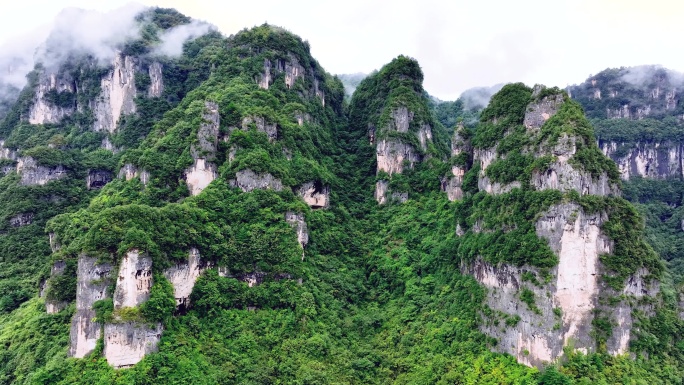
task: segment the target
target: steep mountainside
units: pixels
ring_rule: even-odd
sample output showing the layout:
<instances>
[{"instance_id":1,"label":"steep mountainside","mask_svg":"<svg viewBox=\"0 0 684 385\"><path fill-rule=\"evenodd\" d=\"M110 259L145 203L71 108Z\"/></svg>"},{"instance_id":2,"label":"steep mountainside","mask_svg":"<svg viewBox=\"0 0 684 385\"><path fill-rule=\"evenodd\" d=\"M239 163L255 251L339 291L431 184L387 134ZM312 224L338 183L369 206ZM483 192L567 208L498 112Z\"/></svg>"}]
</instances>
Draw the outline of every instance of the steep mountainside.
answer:
<instances>
[{"instance_id":1,"label":"steep mountainside","mask_svg":"<svg viewBox=\"0 0 684 385\"><path fill-rule=\"evenodd\" d=\"M676 283L684 282L684 246L681 242L684 216L681 206L684 190L681 182L684 177L684 107L681 100L681 93L684 86L684 74L654 66L643 66L617 69L607 69L588 79L585 83L567 88L568 92L584 107L592 123L596 128L598 143L603 153L615 161L624 182L625 197L636 204L646 217L649 243L672 265Z\"/></svg>"},{"instance_id":2,"label":"steep mountainside","mask_svg":"<svg viewBox=\"0 0 684 385\"><path fill-rule=\"evenodd\" d=\"M87 52L71 52L56 66L39 63L0 124L4 176L0 180L4 218L0 242L0 384L157 384L180 383L207 384L424 384L483 383L510 384L632 383L677 384L684 376L684 320L679 297L659 256L645 242L641 216L621 195L620 171L601 151L580 105L561 90L513 83L502 88L480 114L455 103L438 110L423 88L419 62L401 55L361 81L348 102L342 81L326 72L311 55L308 43L284 29L264 24L226 38L206 27L200 37L185 39L180 57L159 53L168 35L197 23L170 9L149 9L134 17L138 37L108 48L113 53L106 65Z\"/></svg>"}]
</instances>

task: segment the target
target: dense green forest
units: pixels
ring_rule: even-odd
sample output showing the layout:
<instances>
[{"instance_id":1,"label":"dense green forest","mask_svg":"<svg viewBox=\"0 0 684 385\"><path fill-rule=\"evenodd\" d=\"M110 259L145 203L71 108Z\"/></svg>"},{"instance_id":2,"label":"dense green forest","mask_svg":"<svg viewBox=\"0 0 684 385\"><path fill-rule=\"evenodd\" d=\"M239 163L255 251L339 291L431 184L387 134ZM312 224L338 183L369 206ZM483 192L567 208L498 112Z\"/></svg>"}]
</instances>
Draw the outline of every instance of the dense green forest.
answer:
<instances>
[{"instance_id":1,"label":"dense green forest","mask_svg":"<svg viewBox=\"0 0 684 385\"><path fill-rule=\"evenodd\" d=\"M682 384L684 373L684 331L678 287L684 267L678 232L683 185L636 180L623 184L625 199L535 190L528 183L498 196L479 191L472 155L451 158L451 138L458 129L478 148L495 147L502 158L490 171L492 180L529 182L529 173L548 165L550 158L533 158L524 147L550 143L567 134L579 138L573 165L591 174L607 173L618 184L618 169L597 149L593 128L579 103L569 100L534 138L521 126L527 105L543 98L521 83L505 86L485 109L473 108L464 100L437 103L422 87L423 74L418 61L402 55L357 83L355 93L346 98L342 80L326 72L310 53L309 43L283 29L266 24L226 37L214 31L185 43L180 58L154 57L154 49L163 31L191 21L172 9L151 9L137 19L143 36L119 48L146 70L155 60L163 65L164 90L159 97L138 93L136 114L124 115L113 134L92 130L93 111L85 107L56 123L35 125L25 121L41 74L39 66L0 123L2 145L46 168L63 167L66 176L43 185L26 185L14 168L0 178L0 333L0 384L651 384ZM602 282L620 289L627 277L646 266L663 288L657 297L643 299L653 310L639 319L638 331L628 354L611 356L599 344L615 325L598 320L594 334L600 349L585 353L566 345L564 357L538 368L521 365L512 355L492 352L497 342L481 331L485 321L494 316L486 303L487 289L461 267L479 257L489 262L539 267L542 275L526 277L541 286L559 259L533 229L538 215L558 202L575 202L588 212L603 212L610 216L603 229L616 245L616 253L601 256L607 270ZM158 349L131 368L113 369L104 357L102 337L92 353L81 359L68 357L71 321L77 307L77 262L84 254L116 267L131 248L151 256L154 278L149 300L139 307L115 309L111 297L95 302L95 323L133 322L164 325ZM396 139L420 149L415 134L424 124L431 127L432 138L415 167L391 176L376 172L376 150L369 138L369 126L377 127L374 139ZM183 261L194 247L209 267L196 281L187 310L177 311L172 287L162 272ZM100 92L99 78L111 69L94 66L87 57L74 57L59 70L70 73L89 91L63 96L66 104L88 105ZM215 166L215 180L194 196L183 175L199 157ZM441 189L441 181L454 163L469 168L463 183L464 199L452 202ZM298 192L307 182L330 189L329 207L309 208ZM408 194L407 202L378 205L373 195L376 181L390 178L390 189ZM235 181L246 171L278 180L281 186L246 191ZM396 106L408 107L413 117L407 133L385 130ZM308 228L308 244L303 248L286 217L289 212L302 213ZM201 135L213 105L217 106L218 128L213 148ZM107 172L114 177L100 189L89 189L86 181L92 171ZM148 173L149 177L116 178L126 166ZM135 86L144 90L151 81L146 71L138 71ZM50 278L52 263L64 261L66 274ZM67 304L53 315L45 312L49 300ZM31 223L17 227L11 219L30 213ZM242 277L259 272L259 285L249 285ZM105 138L115 146L116 152L101 148ZM2 159L3 166L16 167L17 159ZM521 298L532 309L534 297ZM662 265L656 253L672 264ZM480 222L485 231L473 231Z\"/></svg>"}]
</instances>

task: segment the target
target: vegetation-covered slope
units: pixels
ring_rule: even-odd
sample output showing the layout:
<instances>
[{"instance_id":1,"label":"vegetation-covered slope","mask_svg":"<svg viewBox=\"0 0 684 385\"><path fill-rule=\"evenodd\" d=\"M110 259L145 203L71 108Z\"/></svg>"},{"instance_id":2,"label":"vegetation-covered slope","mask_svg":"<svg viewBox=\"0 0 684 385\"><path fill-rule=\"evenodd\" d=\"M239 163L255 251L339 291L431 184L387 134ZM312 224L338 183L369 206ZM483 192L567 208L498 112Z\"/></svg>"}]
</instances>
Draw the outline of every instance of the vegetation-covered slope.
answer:
<instances>
[{"instance_id":1,"label":"vegetation-covered slope","mask_svg":"<svg viewBox=\"0 0 684 385\"><path fill-rule=\"evenodd\" d=\"M534 232L536 216L551 204L572 199L588 210L607 211L615 219L604 228L616 242L616 253L605 257L616 284L645 264L659 277L653 253L642 245L638 216L629 204L617 197L581 197L556 190L536 191L528 184L496 197L478 189L478 167L469 170L462 200L450 202L441 190L441 179L450 166L448 132L432 113L422 86L422 71L415 60L401 56L361 82L347 106L341 81L327 74L310 55L308 44L281 28L263 25L226 38L212 33L185 44L183 57L163 64L165 85L163 97L137 99L137 112L124 117L110 139L120 150L115 153L99 147L104 134L92 131L90 124L68 119L53 125L34 125L20 119L3 121L5 146L29 154L47 166L65 166L69 176L40 186L19 186L20 175L12 170L0 182L6 186L6 201L20 206L16 191L27 191L27 208L56 196L66 202L31 211L23 206L8 213L35 212L31 225L8 229L0 238L9 247L41 246L35 253L0 262L8 305L0 317L0 383L123 384L187 383L208 384L416 384L490 383L494 384L681 383L683 368L682 324L673 292L665 290L661 297L644 299L653 303L653 317L644 316L633 357L573 351L570 345L563 360L540 369L520 365L511 355L490 352L497 342L480 331L485 318L493 315L485 302L488 290L461 268L475 258L550 269L557 264L556 256ZM154 280L148 300L138 307L115 308L110 294L95 304L96 323L161 323L164 329L156 351L129 369L114 369L107 363L103 338L86 358L68 358L70 324L78 306L75 267L84 254L116 267L132 248L151 257ZM376 205L373 195L377 162L375 148L369 140L369 124L377 128L376 138L400 137L420 149L415 137L384 130L395 107L406 106L415 114L406 134L415 134L422 124L429 124L434 138L421 155L426 159L392 178L393 187L410 194L403 204ZM533 90L523 85L510 85L495 97L472 134L474 147L501 146L501 154L518 154L522 164L510 155L508 167L531 168L535 163L521 150L532 139L519 129ZM593 132L577 105L571 102L558 119L549 121L545 138L570 133L582 136L579 161L588 171L611 172L615 166L594 155ZM172 286L164 276L165 269L181 264L195 247L207 267L195 284L188 308L176 308ZM85 189L87 170L98 168L120 176L98 190ZM39 280L48 276L52 261L65 261L69 274L51 277L45 299L37 296ZM308 229L308 242L303 243L286 219L289 213L301 213ZM328 205L313 205L302 192L311 185L315 194L328 194ZM45 301L58 300L69 304L52 315L45 312ZM196 170L204 171L206 185L192 180ZM48 234L53 233L54 253L50 253ZM92 135L89 146L74 144ZM598 325L597 338L611 325ZM25 275L13 282L12 269ZM50 146L61 133L63 145ZM513 136L504 135L513 126Z\"/></svg>"}]
</instances>

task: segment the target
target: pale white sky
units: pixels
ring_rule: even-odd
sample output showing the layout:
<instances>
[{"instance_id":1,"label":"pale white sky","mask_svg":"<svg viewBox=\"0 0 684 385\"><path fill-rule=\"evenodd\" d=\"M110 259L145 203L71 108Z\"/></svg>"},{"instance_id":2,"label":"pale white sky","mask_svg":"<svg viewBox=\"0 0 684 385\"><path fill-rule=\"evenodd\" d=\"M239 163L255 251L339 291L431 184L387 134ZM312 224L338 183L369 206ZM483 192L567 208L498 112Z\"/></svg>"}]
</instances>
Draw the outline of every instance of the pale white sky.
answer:
<instances>
[{"instance_id":1,"label":"pale white sky","mask_svg":"<svg viewBox=\"0 0 684 385\"><path fill-rule=\"evenodd\" d=\"M467 88L514 81L562 86L580 82L603 68L647 64L658 64L684 72L684 51L681 43L684 32L684 2L677 0L485 0L452 1L422 0L417 1L363 0L328 1L318 0L240 0L236 1L184 0L138 0L142 4L176 8L186 15L215 24L225 35L266 22L284 27L310 42L313 55L329 73L371 72L401 53L418 59L425 74L425 87L428 92L444 100L454 99ZM126 5L131 0L3 0L0 6L0 44L22 44L27 35L40 28L45 28L64 7L76 7L106 11Z\"/></svg>"}]
</instances>

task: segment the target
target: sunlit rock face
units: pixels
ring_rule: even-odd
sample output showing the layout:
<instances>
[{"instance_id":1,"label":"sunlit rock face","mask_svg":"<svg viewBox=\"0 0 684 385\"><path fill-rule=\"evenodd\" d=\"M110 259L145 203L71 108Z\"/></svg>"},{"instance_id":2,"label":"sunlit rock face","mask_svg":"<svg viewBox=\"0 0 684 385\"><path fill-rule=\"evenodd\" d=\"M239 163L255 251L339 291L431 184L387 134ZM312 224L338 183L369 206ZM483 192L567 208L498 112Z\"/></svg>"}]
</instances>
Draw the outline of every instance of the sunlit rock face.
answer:
<instances>
[{"instance_id":1,"label":"sunlit rock face","mask_svg":"<svg viewBox=\"0 0 684 385\"><path fill-rule=\"evenodd\" d=\"M70 338L69 357L82 358L94 350L97 341L101 336L101 324L95 321L95 312L92 305L97 301L104 299L111 295L107 290L111 278L112 266L107 263L99 263L97 258L81 255L78 260L77 277L76 312L73 317L70 330Z\"/></svg>"},{"instance_id":2,"label":"sunlit rock face","mask_svg":"<svg viewBox=\"0 0 684 385\"><path fill-rule=\"evenodd\" d=\"M95 118L94 129L96 131L114 132L122 115L136 113L135 99L136 95L135 78L135 59L121 54L117 54L114 59L112 71L101 80L101 92L93 107L93 113Z\"/></svg>"}]
</instances>

